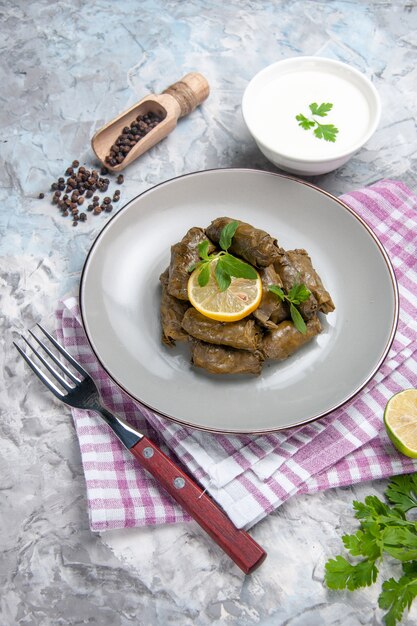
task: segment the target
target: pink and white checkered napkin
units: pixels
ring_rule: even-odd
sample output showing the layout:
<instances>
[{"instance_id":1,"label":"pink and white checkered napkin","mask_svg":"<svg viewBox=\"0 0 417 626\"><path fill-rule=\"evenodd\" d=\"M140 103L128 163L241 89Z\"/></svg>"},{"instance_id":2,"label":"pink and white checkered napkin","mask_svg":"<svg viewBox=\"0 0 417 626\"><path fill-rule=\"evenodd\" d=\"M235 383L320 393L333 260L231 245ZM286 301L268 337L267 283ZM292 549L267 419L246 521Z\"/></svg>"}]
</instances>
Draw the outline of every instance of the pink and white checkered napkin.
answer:
<instances>
[{"instance_id":1,"label":"pink and white checkered napkin","mask_svg":"<svg viewBox=\"0 0 417 626\"><path fill-rule=\"evenodd\" d=\"M215 435L183 427L161 417L131 399L114 384L100 366L91 350L81 325L76 298L65 299L57 313L58 338L85 367L97 382L105 403L109 408L146 433L169 454L173 454L223 508L237 527L249 528L296 493L311 493L325 489L417 470L417 462L398 454L387 438L382 420L385 403L395 392L417 385L417 259L417 198L402 182L383 180L369 187L342 196L342 200L356 211L373 229L391 258L399 284L401 309L398 329L391 351L380 369L364 390L343 407L317 422L272 434L257 436L237 436ZM184 521L190 518L158 486L155 480L143 470L96 415L84 411L72 410L85 473L91 529L98 531L109 529Z\"/></svg>"}]
</instances>

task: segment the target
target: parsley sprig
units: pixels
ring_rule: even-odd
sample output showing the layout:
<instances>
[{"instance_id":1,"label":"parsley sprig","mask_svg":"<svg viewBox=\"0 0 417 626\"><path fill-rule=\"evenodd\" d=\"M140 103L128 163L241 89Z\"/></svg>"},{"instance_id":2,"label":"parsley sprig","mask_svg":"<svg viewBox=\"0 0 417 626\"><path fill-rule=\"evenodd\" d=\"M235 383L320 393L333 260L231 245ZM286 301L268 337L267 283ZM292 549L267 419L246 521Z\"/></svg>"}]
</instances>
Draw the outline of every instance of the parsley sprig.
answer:
<instances>
[{"instance_id":1,"label":"parsley sprig","mask_svg":"<svg viewBox=\"0 0 417 626\"><path fill-rule=\"evenodd\" d=\"M305 334L307 329L304 321L297 307L299 305L310 297L311 293L304 284L295 284L286 294L280 286L276 285L270 285L267 289L279 297L283 302L287 301L290 306L290 314L294 325L300 333Z\"/></svg>"},{"instance_id":2,"label":"parsley sprig","mask_svg":"<svg viewBox=\"0 0 417 626\"><path fill-rule=\"evenodd\" d=\"M364 502L354 501L355 516L360 522L359 530L354 534L342 536L342 540L345 547L352 556L361 558L352 563L340 555L328 561L325 566L325 582L330 589L347 589L352 591L358 588L368 586L377 580L379 562L386 553L402 563L402 574L398 579L390 578L384 582L378 600L379 607L387 611L384 617L386 626L395 626L402 618L405 609L409 609L417 594L417 521L407 519L406 513L417 506L417 474L393 477L384 493L389 504L382 502L377 496L367 496Z\"/></svg>"},{"instance_id":3,"label":"parsley sprig","mask_svg":"<svg viewBox=\"0 0 417 626\"><path fill-rule=\"evenodd\" d=\"M214 273L216 281L221 292L225 291L230 286L232 277L252 279L257 279L257 272L252 266L227 252L232 242L233 237L239 225L238 221L231 221L222 229L219 244L222 249L219 253L208 255L209 243L208 239L202 242L198 245L198 250L201 261L194 264L189 268L189 272L199 268L198 283L202 287L208 284L210 277L211 265L216 259L217 261Z\"/></svg>"},{"instance_id":4,"label":"parsley sprig","mask_svg":"<svg viewBox=\"0 0 417 626\"><path fill-rule=\"evenodd\" d=\"M336 136L339 131L333 124L322 124L314 118L308 118L301 113L295 116L299 126L306 130L314 129L314 134L317 138L332 142L336 142ZM328 113L333 107L333 103L321 103L319 106L315 101L309 105L312 116L326 117Z\"/></svg>"}]
</instances>

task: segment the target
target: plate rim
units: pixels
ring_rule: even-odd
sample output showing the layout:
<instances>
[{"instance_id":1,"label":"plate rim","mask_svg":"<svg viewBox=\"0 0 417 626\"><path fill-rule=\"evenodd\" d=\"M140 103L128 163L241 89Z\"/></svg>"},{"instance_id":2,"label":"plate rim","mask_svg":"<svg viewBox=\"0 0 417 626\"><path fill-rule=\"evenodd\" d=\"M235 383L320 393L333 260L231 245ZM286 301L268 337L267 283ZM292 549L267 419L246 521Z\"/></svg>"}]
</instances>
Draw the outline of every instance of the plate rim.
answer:
<instances>
[{"instance_id":1,"label":"plate rim","mask_svg":"<svg viewBox=\"0 0 417 626\"><path fill-rule=\"evenodd\" d=\"M139 403L159 416L165 418L178 425L213 434L240 435L265 435L299 427L319 420L345 405L359 394L376 374L385 360L392 345L398 327L399 317L399 292L398 283L394 268L390 258L382 243L366 221L349 206L338 197L306 180L300 179L292 175L253 168L231 167L213 168L185 173L162 181L141 192L132 198L115 213L99 232L90 246L81 271L78 291L79 299L79 307L82 325L90 348L100 365L113 382L134 401ZM162 412L129 392L123 384L113 376L96 351L88 331L85 317L82 292L87 268L90 259L104 232L108 230L113 221L137 199L159 187L180 179L213 172L233 172L265 174L282 179L287 179L310 188L328 197L339 204L360 222L376 245L384 260L388 270L393 290L394 300L394 313L390 333L385 346L376 364L361 384L340 401L328 409L291 425L281 426L271 429L242 430L230 429L221 430L206 426L196 425L185 420Z\"/></svg>"}]
</instances>

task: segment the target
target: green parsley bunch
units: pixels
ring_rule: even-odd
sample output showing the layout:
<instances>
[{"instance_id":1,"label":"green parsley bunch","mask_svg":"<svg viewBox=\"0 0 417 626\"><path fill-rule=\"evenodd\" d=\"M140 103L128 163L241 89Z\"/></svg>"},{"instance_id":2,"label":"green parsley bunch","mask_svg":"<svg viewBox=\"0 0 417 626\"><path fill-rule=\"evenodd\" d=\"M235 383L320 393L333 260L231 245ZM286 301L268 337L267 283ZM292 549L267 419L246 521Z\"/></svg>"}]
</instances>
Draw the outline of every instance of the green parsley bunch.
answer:
<instances>
[{"instance_id":1,"label":"green parsley bunch","mask_svg":"<svg viewBox=\"0 0 417 626\"><path fill-rule=\"evenodd\" d=\"M378 601L379 607L387 611L384 617L386 626L395 626L402 618L404 610L410 607L417 594L417 521L407 519L406 514L412 509L417 507L417 476L413 474L392 478L385 492L388 503L384 503L376 496L367 496L363 502L354 501L355 516L360 522L359 530L353 534L343 536L342 540L350 555L358 559L354 564L341 555L327 561L325 568L325 582L329 588L353 590L370 585L376 581L378 574L378 564L386 554L401 562L403 572L398 580L391 578L383 582Z\"/></svg>"}]
</instances>

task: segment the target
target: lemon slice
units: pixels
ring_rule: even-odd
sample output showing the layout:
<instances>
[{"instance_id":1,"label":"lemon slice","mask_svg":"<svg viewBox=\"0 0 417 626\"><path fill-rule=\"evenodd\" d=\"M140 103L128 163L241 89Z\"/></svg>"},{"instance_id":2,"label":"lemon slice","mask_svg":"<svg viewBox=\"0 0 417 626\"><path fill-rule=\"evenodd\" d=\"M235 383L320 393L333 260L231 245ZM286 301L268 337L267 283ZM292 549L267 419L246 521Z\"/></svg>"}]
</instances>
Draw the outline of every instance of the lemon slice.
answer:
<instances>
[{"instance_id":1,"label":"lemon slice","mask_svg":"<svg viewBox=\"0 0 417 626\"><path fill-rule=\"evenodd\" d=\"M384 413L384 421L388 436L399 451L405 455L412 458L417 458L417 389L407 389L394 395L387 403Z\"/></svg>"},{"instance_id":2,"label":"lemon slice","mask_svg":"<svg viewBox=\"0 0 417 626\"><path fill-rule=\"evenodd\" d=\"M257 272L257 279L237 278L232 276L230 285L223 293L219 288L214 273L217 262L217 259L210 264L210 277L206 286L202 287L198 284L199 268L193 271L188 281L188 297L191 304L202 314L209 318L220 321L227 322L237 321L247 316L258 307L262 296L262 285L261 278Z\"/></svg>"}]
</instances>

